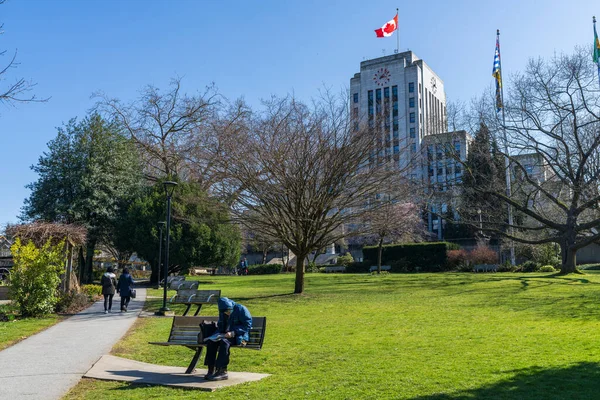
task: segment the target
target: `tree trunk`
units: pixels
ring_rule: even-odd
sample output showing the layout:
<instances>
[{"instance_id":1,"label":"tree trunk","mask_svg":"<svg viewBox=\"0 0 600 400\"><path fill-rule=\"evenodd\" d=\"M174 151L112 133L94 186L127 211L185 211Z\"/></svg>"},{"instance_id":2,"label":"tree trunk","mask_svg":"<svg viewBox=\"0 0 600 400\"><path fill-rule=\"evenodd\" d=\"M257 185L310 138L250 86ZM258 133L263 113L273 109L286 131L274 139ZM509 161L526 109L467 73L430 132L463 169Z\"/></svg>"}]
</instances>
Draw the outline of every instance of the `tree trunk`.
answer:
<instances>
[{"instance_id":1,"label":"tree trunk","mask_svg":"<svg viewBox=\"0 0 600 400\"><path fill-rule=\"evenodd\" d=\"M268 249L264 249L262 255L262 264L266 264ZM282 259L282 263L283 265L283 261Z\"/></svg>"},{"instance_id":2,"label":"tree trunk","mask_svg":"<svg viewBox=\"0 0 600 400\"><path fill-rule=\"evenodd\" d=\"M380 237L378 251L378 256L377 273L379 274L381 273L382 255L383 237Z\"/></svg>"},{"instance_id":3,"label":"tree trunk","mask_svg":"<svg viewBox=\"0 0 600 400\"><path fill-rule=\"evenodd\" d=\"M576 266L576 254L577 250L572 248L568 243L561 243L561 254L562 258L561 273L566 274L575 272Z\"/></svg>"},{"instance_id":4,"label":"tree trunk","mask_svg":"<svg viewBox=\"0 0 600 400\"><path fill-rule=\"evenodd\" d=\"M78 274L77 276L78 280L81 284L84 282L85 270L85 260L83 250L83 246L79 246L78 255Z\"/></svg>"},{"instance_id":5,"label":"tree trunk","mask_svg":"<svg viewBox=\"0 0 600 400\"><path fill-rule=\"evenodd\" d=\"M306 256L307 255L297 255L296 268L295 290L294 291L295 294L299 294L303 293L304 285L304 263Z\"/></svg>"},{"instance_id":6,"label":"tree trunk","mask_svg":"<svg viewBox=\"0 0 600 400\"><path fill-rule=\"evenodd\" d=\"M158 259L155 263L151 263L151 274L150 281L151 285L158 285L159 281L160 281L159 272L159 262Z\"/></svg>"},{"instance_id":7,"label":"tree trunk","mask_svg":"<svg viewBox=\"0 0 600 400\"><path fill-rule=\"evenodd\" d=\"M93 259L96 242L96 239L88 239L86 246L86 251L85 274L85 283L89 284L93 282Z\"/></svg>"}]
</instances>

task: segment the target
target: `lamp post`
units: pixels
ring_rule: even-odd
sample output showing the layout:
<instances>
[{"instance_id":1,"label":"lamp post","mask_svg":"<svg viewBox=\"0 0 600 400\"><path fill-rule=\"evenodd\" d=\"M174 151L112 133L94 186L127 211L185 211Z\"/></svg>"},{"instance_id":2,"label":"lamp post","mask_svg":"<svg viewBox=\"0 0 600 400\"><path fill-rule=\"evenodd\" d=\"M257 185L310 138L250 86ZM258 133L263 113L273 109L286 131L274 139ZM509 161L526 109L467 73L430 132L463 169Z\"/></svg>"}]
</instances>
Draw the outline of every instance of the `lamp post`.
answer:
<instances>
[{"instance_id":1,"label":"lamp post","mask_svg":"<svg viewBox=\"0 0 600 400\"><path fill-rule=\"evenodd\" d=\"M166 306L167 290L167 284L169 261L169 253L170 231L171 203L171 198L177 183L171 181L167 181L163 183L167 199L166 226L166 233L165 256L165 260L163 268L164 283L163 300L163 307L157 312L161 315L166 315L171 310Z\"/></svg>"},{"instance_id":2,"label":"lamp post","mask_svg":"<svg viewBox=\"0 0 600 400\"><path fill-rule=\"evenodd\" d=\"M479 223L480 233L482 233L482 214L481 216L482 212L481 209L478 209L477 212L479 216Z\"/></svg>"},{"instance_id":3,"label":"lamp post","mask_svg":"<svg viewBox=\"0 0 600 400\"><path fill-rule=\"evenodd\" d=\"M159 248L158 263L157 290L160 286L162 258L162 244L163 230L166 224L166 222L162 221L158 222L159 232ZM164 284L166 285L166 281Z\"/></svg>"}]
</instances>

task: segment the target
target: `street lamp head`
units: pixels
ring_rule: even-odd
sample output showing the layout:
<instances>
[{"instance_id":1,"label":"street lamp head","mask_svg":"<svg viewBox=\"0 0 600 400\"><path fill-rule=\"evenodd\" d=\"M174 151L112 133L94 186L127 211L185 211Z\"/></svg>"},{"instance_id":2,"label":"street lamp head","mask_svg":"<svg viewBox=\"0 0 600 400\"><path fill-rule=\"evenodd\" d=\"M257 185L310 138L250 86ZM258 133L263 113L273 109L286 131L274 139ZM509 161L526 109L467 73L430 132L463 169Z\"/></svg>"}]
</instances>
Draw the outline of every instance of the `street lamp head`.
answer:
<instances>
[{"instance_id":1,"label":"street lamp head","mask_svg":"<svg viewBox=\"0 0 600 400\"><path fill-rule=\"evenodd\" d=\"M157 223L159 228L161 229L165 227L166 223L165 221L161 221Z\"/></svg>"},{"instance_id":2,"label":"street lamp head","mask_svg":"<svg viewBox=\"0 0 600 400\"><path fill-rule=\"evenodd\" d=\"M165 190L165 191L167 198L171 198L172 195L176 185L177 187L177 183L172 181L167 181L163 182L163 183Z\"/></svg>"},{"instance_id":3,"label":"street lamp head","mask_svg":"<svg viewBox=\"0 0 600 400\"><path fill-rule=\"evenodd\" d=\"M482 213L481 209L477 209L477 213L480 215Z\"/></svg>"}]
</instances>

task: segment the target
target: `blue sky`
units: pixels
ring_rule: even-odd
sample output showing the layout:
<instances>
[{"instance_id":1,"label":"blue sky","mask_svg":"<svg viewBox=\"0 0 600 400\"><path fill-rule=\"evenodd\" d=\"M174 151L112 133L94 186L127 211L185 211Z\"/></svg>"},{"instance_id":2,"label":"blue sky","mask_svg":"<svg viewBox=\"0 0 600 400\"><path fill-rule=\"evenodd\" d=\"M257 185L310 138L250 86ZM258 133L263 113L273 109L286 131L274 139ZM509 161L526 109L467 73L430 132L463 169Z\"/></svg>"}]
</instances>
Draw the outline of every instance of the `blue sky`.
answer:
<instances>
[{"instance_id":1,"label":"blue sky","mask_svg":"<svg viewBox=\"0 0 600 400\"><path fill-rule=\"evenodd\" d=\"M16 221L24 199L30 194L25 185L37 179L29 168L45 150L47 142L56 135L56 127L74 117L82 117L95 104L90 94L100 90L113 97L132 101L144 85L167 86L171 77L182 75L184 90L190 93L199 91L212 82L229 98L244 97L250 104L257 105L261 98L292 93L302 99L311 99L324 84L338 90L346 87L362 60L393 53L397 37L377 39L373 31L393 17L399 7L400 51L410 49L427 62L444 81L448 99L467 101L483 92L492 82L491 74L496 29L501 29L502 63L505 80L512 72L522 70L530 57L549 57L556 53L571 52L576 45L592 45L592 15L600 16L600 2L591 0L503 1L493 2L477 0L454 1L372 2L353 0L254 1L164 0L9 0L0 7L0 21L4 23L4 34L0 36L0 50L18 51L19 67L8 75L8 82L20 76L37 82L35 93L40 97L52 97L47 103L0 107L0 225ZM5 55L0 61L0 67L7 61Z\"/></svg>"}]
</instances>

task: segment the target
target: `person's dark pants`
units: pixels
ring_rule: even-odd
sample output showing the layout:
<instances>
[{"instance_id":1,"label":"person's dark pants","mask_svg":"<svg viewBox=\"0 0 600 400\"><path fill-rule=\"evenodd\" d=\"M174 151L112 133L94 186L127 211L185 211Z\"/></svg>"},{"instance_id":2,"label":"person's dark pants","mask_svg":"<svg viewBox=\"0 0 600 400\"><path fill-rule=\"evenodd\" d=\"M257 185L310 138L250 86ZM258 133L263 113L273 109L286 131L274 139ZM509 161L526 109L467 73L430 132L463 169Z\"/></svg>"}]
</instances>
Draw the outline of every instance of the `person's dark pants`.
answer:
<instances>
[{"instance_id":1,"label":"person's dark pants","mask_svg":"<svg viewBox=\"0 0 600 400\"><path fill-rule=\"evenodd\" d=\"M111 310L112 306L112 302L113 300L114 294L104 294L104 311Z\"/></svg>"},{"instance_id":2,"label":"person's dark pants","mask_svg":"<svg viewBox=\"0 0 600 400\"><path fill-rule=\"evenodd\" d=\"M227 339L223 339L217 342L211 341L207 341L205 360L203 365L210 366L214 366L217 368L227 369L230 359L230 347L235 345L235 338L232 343Z\"/></svg>"},{"instance_id":3,"label":"person's dark pants","mask_svg":"<svg viewBox=\"0 0 600 400\"><path fill-rule=\"evenodd\" d=\"M126 310L129 304L131 297L129 296L124 296L126 297L121 297L120 309L122 310Z\"/></svg>"}]
</instances>

